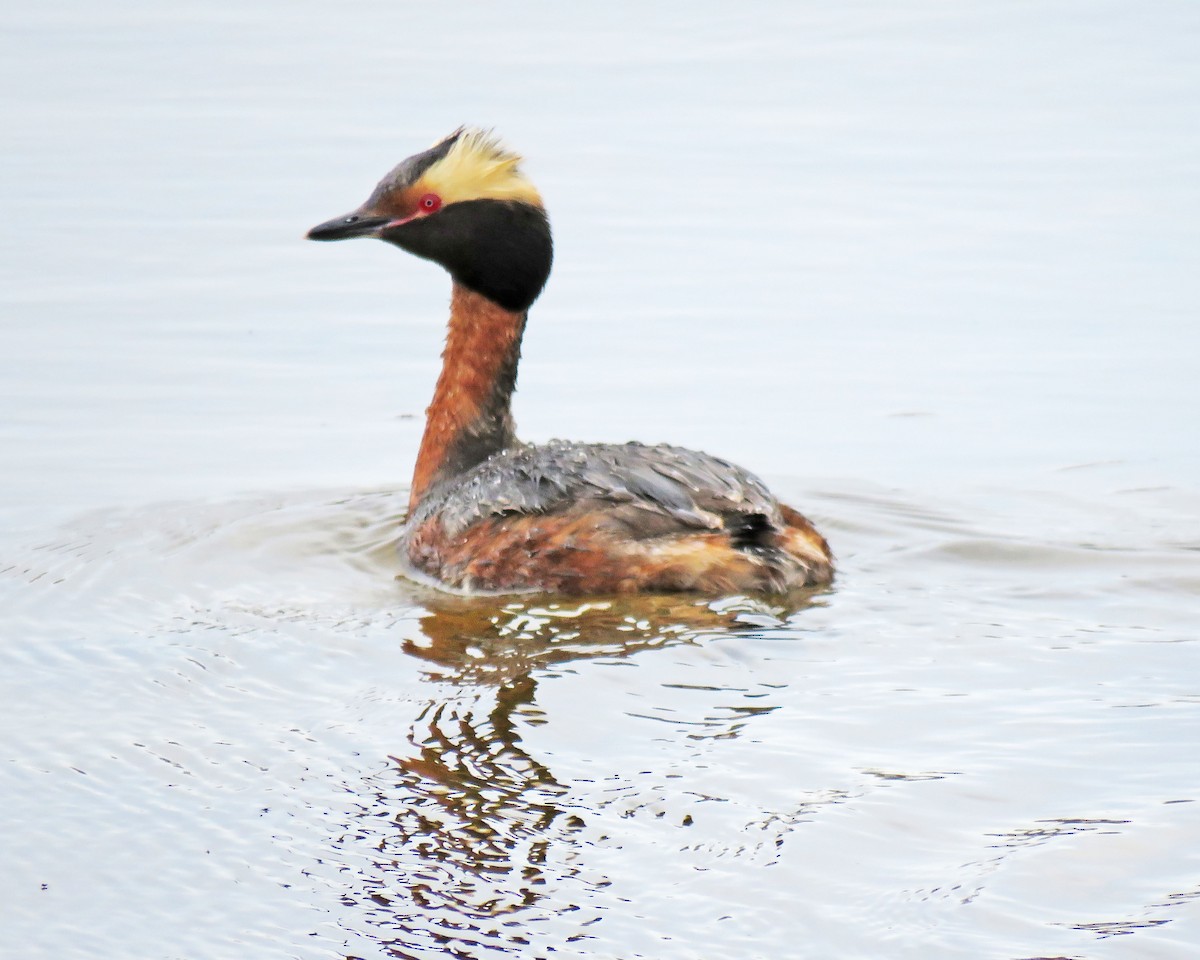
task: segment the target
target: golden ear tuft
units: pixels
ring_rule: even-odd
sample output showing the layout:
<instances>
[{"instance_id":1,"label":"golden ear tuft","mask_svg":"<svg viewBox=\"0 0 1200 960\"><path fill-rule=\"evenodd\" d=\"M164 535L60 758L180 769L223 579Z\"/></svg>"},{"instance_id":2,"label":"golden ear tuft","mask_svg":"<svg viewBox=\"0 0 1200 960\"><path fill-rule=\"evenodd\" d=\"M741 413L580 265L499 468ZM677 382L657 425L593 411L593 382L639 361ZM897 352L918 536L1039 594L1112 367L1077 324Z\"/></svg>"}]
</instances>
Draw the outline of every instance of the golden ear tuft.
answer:
<instances>
[{"instance_id":1,"label":"golden ear tuft","mask_svg":"<svg viewBox=\"0 0 1200 960\"><path fill-rule=\"evenodd\" d=\"M475 199L491 199L520 201L542 206L539 192L520 170L521 157L503 146L497 137L489 131L474 129L461 129L445 139L456 138L445 157L431 166L419 179L420 188L439 194L445 204Z\"/></svg>"}]
</instances>

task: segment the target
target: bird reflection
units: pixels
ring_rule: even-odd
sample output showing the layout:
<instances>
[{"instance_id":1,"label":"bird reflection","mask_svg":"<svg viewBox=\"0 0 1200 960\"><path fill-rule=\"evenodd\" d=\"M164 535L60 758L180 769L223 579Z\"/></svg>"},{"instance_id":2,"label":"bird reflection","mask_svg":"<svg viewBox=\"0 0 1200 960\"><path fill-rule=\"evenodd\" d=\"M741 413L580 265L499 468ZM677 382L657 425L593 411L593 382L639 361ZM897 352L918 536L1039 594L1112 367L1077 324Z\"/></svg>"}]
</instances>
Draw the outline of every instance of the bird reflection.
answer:
<instances>
[{"instance_id":1,"label":"bird reflection","mask_svg":"<svg viewBox=\"0 0 1200 960\"><path fill-rule=\"evenodd\" d=\"M515 946L522 937L505 920L535 905L549 879L570 877L570 867L549 865L551 845L565 843L581 823L564 813L560 802L565 791L546 768L522 750L510 716L532 694L532 684L504 684L488 710L485 699L430 703L418 716L408 736L408 749L372 780L352 833L357 842L367 841L374 854L357 878L363 898L348 892L348 902L357 902L393 957L444 956L449 944L468 951L472 945Z\"/></svg>"},{"instance_id":2,"label":"bird reflection","mask_svg":"<svg viewBox=\"0 0 1200 960\"><path fill-rule=\"evenodd\" d=\"M714 602L670 596L623 596L582 602L524 601L501 598L489 603L478 598L432 597L420 622L420 637L407 639L403 649L429 663L438 677L464 683L497 686L567 661L602 658L625 658L645 650L766 626L781 626L787 616L812 601L811 590L792 596L786 604L739 596Z\"/></svg>"},{"instance_id":3,"label":"bird reflection","mask_svg":"<svg viewBox=\"0 0 1200 960\"><path fill-rule=\"evenodd\" d=\"M568 787L523 747L519 729L542 718L534 702L538 679L552 676L556 665L587 658L626 658L641 651L780 622L792 609L741 598L710 604L667 597L639 597L571 603L439 597L427 601L418 636L404 640L405 650L422 659L447 695L426 704L412 724L405 749L390 757L388 766L355 791L362 806L338 844L359 866L343 901L362 910L374 940L392 957L476 956L479 948L524 957L534 940L585 938L587 925L601 918L604 909L597 895L610 881L585 868L580 835L586 824L571 803Z\"/></svg>"}]
</instances>

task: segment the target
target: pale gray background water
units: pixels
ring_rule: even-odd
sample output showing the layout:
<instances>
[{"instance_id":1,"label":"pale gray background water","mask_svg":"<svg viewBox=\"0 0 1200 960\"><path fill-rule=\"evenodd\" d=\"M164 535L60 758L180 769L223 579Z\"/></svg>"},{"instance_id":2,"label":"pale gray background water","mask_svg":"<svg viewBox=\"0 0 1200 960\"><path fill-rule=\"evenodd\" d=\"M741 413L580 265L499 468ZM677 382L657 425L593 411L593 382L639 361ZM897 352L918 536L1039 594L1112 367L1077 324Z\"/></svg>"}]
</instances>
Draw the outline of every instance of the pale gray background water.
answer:
<instances>
[{"instance_id":1,"label":"pale gray background water","mask_svg":"<svg viewBox=\"0 0 1200 960\"><path fill-rule=\"evenodd\" d=\"M1200 953L1200 441L1200 8L1189 2L657 4L579 8L558 4L10 3L0 13L2 155L0 579L0 946L19 957L805 957L1190 958ZM438 270L379 244L305 245L303 230L358 203L390 165L464 122L491 125L526 156L557 230L557 268L530 322L516 411L524 437L684 442L744 462L821 523L842 561L836 589L782 622L750 611L741 630L654 605L604 610L450 607L393 580L392 538L436 367L448 289Z\"/></svg>"}]
</instances>

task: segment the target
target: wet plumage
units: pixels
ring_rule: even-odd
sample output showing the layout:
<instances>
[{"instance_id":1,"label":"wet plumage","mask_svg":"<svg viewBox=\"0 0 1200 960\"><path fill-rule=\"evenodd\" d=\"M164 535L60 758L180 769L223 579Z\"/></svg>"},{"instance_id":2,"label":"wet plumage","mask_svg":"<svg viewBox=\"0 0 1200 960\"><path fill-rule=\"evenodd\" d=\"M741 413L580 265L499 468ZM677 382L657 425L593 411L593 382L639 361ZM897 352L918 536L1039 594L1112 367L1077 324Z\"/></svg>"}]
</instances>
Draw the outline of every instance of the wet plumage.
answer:
<instances>
[{"instance_id":1,"label":"wet plumage","mask_svg":"<svg viewBox=\"0 0 1200 960\"><path fill-rule=\"evenodd\" d=\"M827 549L812 529L791 528L784 511L757 477L726 461L699 452L666 445L551 443L519 447L496 454L475 468L430 490L412 513L402 535L401 549L417 570L457 589L481 591L547 589L563 592L691 591L715 594L742 591L780 592L829 577Z\"/></svg>"},{"instance_id":2,"label":"wet plumage","mask_svg":"<svg viewBox=\"0 0 1200 960\"><path fill-rule=\"evenodd\" d=\"M543 445L517 447L496 455L464 475L429 492L412 516L415 523L436 513L449 536L454 536L491 514L548 514L582 500L634 508L632 536L642 537L672 526L706 531L744 527L748 518L760 516L781 524L779 507L758 478L727 462L700 452L666 445L649 446L634 442L622 444L592 444L555 440Z\"/></svg>"},{"instance_id":3,"label":"wet plumage","mask_svg":"<svg viewBox=\"0 0 1200 960\"><path fill-rule=\"evenodd\" d=\"M527 312L547 279L553 254L548 223L538 193L520 171L518 157L481 132L461 130L395 168L356 212L313 228L312 239L374 236L446 267L454 283L444 359L414 472L409 515L399 541L402 555L413 575L452 589L468 591L550 591L576 594L642 591L689 591L712 595L736 592L777 592L829 582L833 565L826 542L803 516L776 501L756 476L717 457L668 445L551 443L530 447L517 441L510 406Z\"/></svg>"}]
</instances>

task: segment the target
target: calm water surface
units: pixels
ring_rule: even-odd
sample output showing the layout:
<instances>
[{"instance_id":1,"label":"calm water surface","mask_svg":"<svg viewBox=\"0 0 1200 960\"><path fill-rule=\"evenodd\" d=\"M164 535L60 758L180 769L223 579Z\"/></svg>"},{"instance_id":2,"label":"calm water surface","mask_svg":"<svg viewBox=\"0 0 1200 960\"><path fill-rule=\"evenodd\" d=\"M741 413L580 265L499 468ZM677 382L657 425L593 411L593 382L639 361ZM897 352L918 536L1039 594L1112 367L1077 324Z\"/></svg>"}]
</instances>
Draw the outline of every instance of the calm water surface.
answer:
<instances>
[{"instance_id":1,"label":"calm water surface","mask_svg":"<svg viewBox=\"0 0 1200 960\"><path fill-rule=\"evenodd\" d=\"M333 8L308 2L87 5L65 0L2 11L3 199L0 527L0 944L7 955L42 958L550 958L1192 958L1200 952L1200 333L1200 59L1200 12L1192 3L740 4L569 11L553 4ZM558 241L555 277L531 318L516 412L525 437L673 440L743 461L821 524L842 563L835 587L782 608L750 599L451 599L397 580L392 544L436 366L448 286L437 270L378 244L303 245L304 229L356 204L393 163L464 121L492 124L523 152L549 203Z\"/></svg>"}]
</instances>

